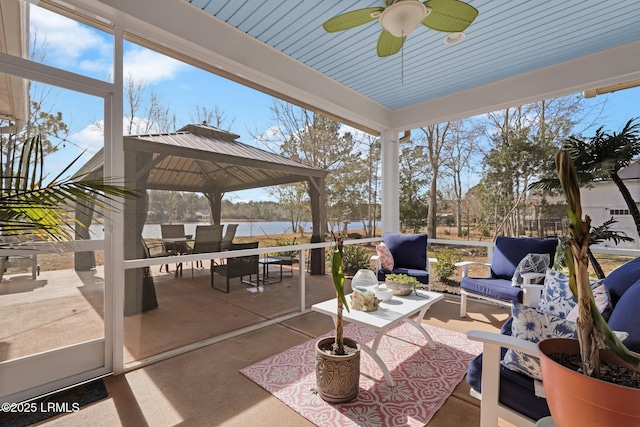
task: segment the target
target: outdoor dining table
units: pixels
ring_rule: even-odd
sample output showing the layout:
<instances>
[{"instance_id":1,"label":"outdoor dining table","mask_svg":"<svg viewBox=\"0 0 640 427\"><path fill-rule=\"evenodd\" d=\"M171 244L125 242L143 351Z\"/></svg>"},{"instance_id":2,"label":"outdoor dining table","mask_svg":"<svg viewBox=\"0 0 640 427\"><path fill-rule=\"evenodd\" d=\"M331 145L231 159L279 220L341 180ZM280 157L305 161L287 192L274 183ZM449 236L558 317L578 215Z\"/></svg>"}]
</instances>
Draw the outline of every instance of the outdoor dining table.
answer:
<instances>
[{"instance_id":1,"label":"outdoor dining table","mask_svg":"<svg viewBox=\"0 0 640 427\"><path fill-rule=\"evenodd\" d=\"M163 244L172 245L178 245L182 244L186 245L190 242L194 242L193 236L189 235L184 237L164 238L159 239ZM182 262L176 263L175 277L182 276ZM179 256L180 254L176 255Z\"/></svg>"}]
</instances>

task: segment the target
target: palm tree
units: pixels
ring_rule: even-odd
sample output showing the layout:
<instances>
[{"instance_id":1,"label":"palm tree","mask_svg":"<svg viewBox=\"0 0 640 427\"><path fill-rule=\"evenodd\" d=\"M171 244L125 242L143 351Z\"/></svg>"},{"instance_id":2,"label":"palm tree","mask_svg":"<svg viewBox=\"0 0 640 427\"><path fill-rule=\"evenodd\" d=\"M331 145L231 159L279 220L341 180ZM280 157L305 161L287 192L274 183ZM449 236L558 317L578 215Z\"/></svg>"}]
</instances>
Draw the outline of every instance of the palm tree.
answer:
<instances>
[{"instance_id":1,"label":"palm tree","mask_svg":"<svg viewBox=\"0 0 640 427\"><path fill-rule=\"evenodd\" d=\"M26 140L19 155L13 154L7 162L7 167L0 175L0 235L5 236L11 235L32 236L42 240L64 241L73 240L72 226L77 224L84 226L72 216L74 207L92 213L97 209L114 210L114 202L120 197L136 197L136 193L106 179L90 179L88 174L64 177L78 160L82 154L77 157L57 176L45 183L44 164L44 152L41 139L39 135ZM2 150L0 150L0 164L6 164L1 157Z\"/></svg>"},{"instance_id":2,"label":"palm tree","mask_svg":"<svg viewBox=\"0 0 640 427\"><path fill-rule=\"evenodd\" d=\"M592 138L582 139L574 136L567 139L562 147L568 150L578 170L578 175L581 183L611 179L616 184L628 207L640 236L640 212L629 190L619 175L620 171L630 165L640 153L640 123L636 122L639 118L635 118L628 121L619 133L610 133L603 131L602 127L598 129Z\"/></svg>"},{"instance_id":3,"label":"palm tree","mask_svg":"<svg viewBox=\"0 0 640 427\"><path fill-rule=\"evenodd\" d=\"M578 136L571 136L563 142L562 149L568 151L576 169L578 182L581 187L587 186L592 182L611 180L615 183L625 202L634 221L639 236L640 234L640 211L623 179L619 176L619 172L630 165L640 153L640 124L637 117L628 121L619 133L604 131L602 126L597 129L594 136L590 138L582 138ZM590 244L599 243L604 240L623 241L629 241L629 238L609 229L613 222L611 220L591 231L597 237ZM561 188L560 181L557 177L548 177L530 185L529 189L533 189L545 191L557 190ZM601 268L589 250L589 257L596 272L600 278L604 277Z\"/></svg>"}]
</instances>

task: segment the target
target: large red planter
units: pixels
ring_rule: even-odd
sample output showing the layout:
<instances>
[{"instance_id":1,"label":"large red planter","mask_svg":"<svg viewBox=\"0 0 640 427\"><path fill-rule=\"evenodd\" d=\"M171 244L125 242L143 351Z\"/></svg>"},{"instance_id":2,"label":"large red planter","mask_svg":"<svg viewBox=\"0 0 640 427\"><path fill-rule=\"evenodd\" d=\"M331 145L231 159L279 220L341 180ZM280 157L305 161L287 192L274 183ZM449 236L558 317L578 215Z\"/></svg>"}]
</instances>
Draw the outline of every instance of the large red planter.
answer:
<instances>
[{"instance_id":1,"label":"large red planter","mask_svg":"<svg viewBox=\"0 0 640 427\"><path fill-rule=\"evenodd\" d=\"M640 389L631 388L614 384L587 376L565 367L546 356L553 353L579 354L579 345L577 339L553 338L539 342L538 347L541 353L540 358L544 389L550 412L557 427L594 427L613 426L617 427L640 426ZM600 350L600 359L631 367L609 350Z\"/></svg>"}]
</instances>

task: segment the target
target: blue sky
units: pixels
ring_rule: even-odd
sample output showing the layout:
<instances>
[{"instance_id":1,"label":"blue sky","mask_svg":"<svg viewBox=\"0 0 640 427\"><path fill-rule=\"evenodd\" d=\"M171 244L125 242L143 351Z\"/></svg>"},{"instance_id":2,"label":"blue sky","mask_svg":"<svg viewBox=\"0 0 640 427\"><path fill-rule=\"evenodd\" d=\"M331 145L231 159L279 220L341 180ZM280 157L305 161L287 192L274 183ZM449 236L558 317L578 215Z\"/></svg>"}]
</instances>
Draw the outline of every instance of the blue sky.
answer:
<instances>
[{"instance_id":1,"label":"blue sky","mask_svg":"<svg viewBox=\"0 0 640 427\"><path fill-rule=\"evenodd\" d=\"M224 112L228 120L233 120L232 132L240 135L240 142L260 146L251 135L265 133L275 124L271 116L270 108L274 98L262 93L127 42L125 48L125 75L131 74L135 80L143 79L147 85L147 92L153 91L162 103L169 106L172 112L176 113L179 125L189 124L196 104L212 110L216 105ZM113 49L111 36L33 5L31 11L31 32L37 35L38 41L46 43L45 63L70 71L107 81L111 81ZM56 110L62 110L68 123L71 127L70 143L62 159L51 159L66 165L74 149L76 155L81 151L73 146L86 148L89 155L95 153L103 144L102 132L92 124L97 120L102 120L102 101L60 90L55 101ZM640 87L605 95L607 108L597 123L609 130L619 130L629 119L640 116ZM270 199L266 191L257 189L224 196L231 201Z\"/></svg>"}]
</instances>

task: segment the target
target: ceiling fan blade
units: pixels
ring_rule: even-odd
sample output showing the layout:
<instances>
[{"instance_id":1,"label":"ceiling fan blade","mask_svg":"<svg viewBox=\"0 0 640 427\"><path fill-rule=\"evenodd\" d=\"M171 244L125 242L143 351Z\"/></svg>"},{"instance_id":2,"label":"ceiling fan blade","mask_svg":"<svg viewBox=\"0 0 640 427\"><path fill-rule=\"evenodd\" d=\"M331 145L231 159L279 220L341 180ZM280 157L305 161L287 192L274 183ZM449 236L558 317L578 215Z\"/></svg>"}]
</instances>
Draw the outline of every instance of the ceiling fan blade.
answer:
<instances>
[{"instance_id":1,"label":"ceiling fan blade","mask_svg":"<svg viewBox=\"0 0 640 427\"><path fill-rule=\"evenodd\" d=\"M422 22L423 25L433 30L445 32L462 32L474 21L478 14L478 10L468 4L458 0L428 0L423 3L426 7L431 8L431 12Z\"/></svg>"},{"instance_id":2,"label":"ceiling fan blade","mask_svg":"<svg viewBox=\"0 0 640 427\"><path fill-rule=\"evenodd\" d=\"M377 44L377 53L379 57L383 57L390 56L399 52L402 47L405 40L406 40L406 36L402 37L397 37L393 35L389 32L385 30L383 30L380 35Z\"/></svg>"},{"instance_id":3,"label":"ceiling fan blade","mask_svg":"<svg viewBox=\"0 0 640 427\"><path fill-rule=\"evenodd\" d=\"M323 23L323 28L330 33L344 30L356 27L374 20L378 19L381 12L385 9L381 7L373 7L371 8L359 9L342 14L330 19Z\"/></svg>"}]
</instances>

